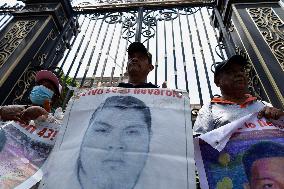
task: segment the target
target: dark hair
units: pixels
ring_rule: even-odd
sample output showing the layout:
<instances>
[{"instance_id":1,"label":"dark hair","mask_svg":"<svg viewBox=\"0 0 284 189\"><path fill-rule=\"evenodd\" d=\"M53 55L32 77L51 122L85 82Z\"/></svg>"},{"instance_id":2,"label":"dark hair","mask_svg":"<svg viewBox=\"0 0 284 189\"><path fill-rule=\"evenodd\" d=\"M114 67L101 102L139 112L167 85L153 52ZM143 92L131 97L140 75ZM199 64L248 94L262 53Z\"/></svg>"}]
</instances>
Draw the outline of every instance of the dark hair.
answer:
<instances>
[{"instance_id":1,"label":"dark hair","mask_svg":"<svg viewBox=\"0 0 284 189\"><path fill-rule=\"evenodd\" d=\"M262 141L251 146L244 154L242 160L245 170L247 176L250 181L251 177L251 168L254 162L259 159L275 157L284 157L284 145L282 144L269 141Z\"/></svg>"},{"instance_id":2,"label":"dark hair","mask_svg":"<svg viewBox=\"0 0 284 189\"><path fill-rule=\"evenodd\" d=\"M151 129L151 113L149 107L146 106L144 102L132 96L111 96L113 97L108 97L95 111L92 115L91 119L90 120L89 125L92 123L95 117L98 112L105 108L117 108L122 110L127 109L134 109L138 110L142 112L144 116L144 121L146 122L148 130L149 132Z\"/></svg>"},{"instance_id":3,"label":"dark hair","mask_svg":"<svg viewBox=\"0 0 284 189\"><path fill-rule=\"evenodd\" d=\"M137 98L130 96L111 96L113 97L108 97L104 102L100 104L98 108L96 109L92 115L87 128L86 131L87 132L90 126L94 120L99 111L103 110L105 108L117 108L122 110L129 109L135 109L141 111L144 115L144 120L147 125L148 132L150 133L151 129L151 121L152 121L151 117L151 113L149 107L146 106L145 103ZM81 169L84 174L86 172L85 171L82 165L81 158L80 156L82 147L82 141L80 148L79 156L77 160L77 177L80 185L83 189L79 173L80 169Z\"/></svg>"}]
</instances>

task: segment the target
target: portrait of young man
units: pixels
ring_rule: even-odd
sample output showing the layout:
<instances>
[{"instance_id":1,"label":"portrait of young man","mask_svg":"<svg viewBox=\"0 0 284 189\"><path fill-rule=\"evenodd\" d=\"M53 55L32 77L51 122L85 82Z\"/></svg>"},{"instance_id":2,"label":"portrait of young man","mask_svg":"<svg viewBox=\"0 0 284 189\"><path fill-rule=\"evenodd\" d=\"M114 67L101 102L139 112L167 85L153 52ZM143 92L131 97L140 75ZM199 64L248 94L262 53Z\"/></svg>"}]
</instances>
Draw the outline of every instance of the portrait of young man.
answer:
<instances>
[{"instance_id":1,"label":"portrait of young man","mask_svg":"<svg viewBox=\"0 0 284 189\"><path fill-rule=\"evenodd\" d=\"M103 89L101 94L94 94L87 91L77 98L73 98L66 111L65 122L60 133L52 152L46 165L47 169L44 170L44 176L41 185L43 189L63 188L74 189L166 189L175 188L184 189L188 188L195 189L195 168L193 158L193 143L191 142L190 134L192 126L189 121L188 114L190 116L189 102L188 98L182 98L149 94L135 94L139 89L127 89L128 93L118 93L119 88ZM166 89L149 89L151 90L166 91Z\"/></svg>"},{"instance_id":2,"label":"portrait of young man","mask_svg":"<svg viewBox=\"0 0 284 189\"><path fill-rule=\"evenodd\" d=\"M264 141L255 144L250 147L245 153L243 157L243 164L249 183L244 183L244 189L284 189L284 144L268 141Z\"/></svg>"},{"instance_id":3,"label":"portrait of young man","mask_svg":"<svg viewBox=\"0 0 284 189\"><path fill-rule=\"evenodd\" d=\"M147 159L151 134L151 113L149 108L140 100L131 96L113 96L106 99L93 113L81 145L79 154L77 176L82 189L89 189L93 188L100 189L133 189L137 182L143 169Z\"/></svg>"}]
</instances>

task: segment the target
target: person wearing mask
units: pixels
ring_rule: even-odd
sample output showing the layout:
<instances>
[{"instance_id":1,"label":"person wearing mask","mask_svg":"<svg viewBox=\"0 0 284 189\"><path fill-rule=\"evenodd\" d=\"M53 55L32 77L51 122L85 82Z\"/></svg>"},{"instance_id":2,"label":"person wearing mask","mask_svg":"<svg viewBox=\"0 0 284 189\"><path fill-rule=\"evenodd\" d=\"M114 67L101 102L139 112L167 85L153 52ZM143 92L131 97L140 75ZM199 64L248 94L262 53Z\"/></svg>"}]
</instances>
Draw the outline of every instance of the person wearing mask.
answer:
<instances>
[{"instance_id":1,"label":"person wearing mask","mask_svg":"<svg viewBox=\"0 0 284 189\"><path fill-rule=\"evenodd\" d=\"M16 105L0 106L0 120L4 121L8 121L12 120L22 122L28 124L30 120L34 120L41 116L47 118L49 114L52 110L52 106L59 97L61 93L62 88L57 77L50 71L46 70L42 70L37 73L35 79L36 84L33 88L30 94L31 105L25 106L27 105Z\"/></svg>"}]
</instances>

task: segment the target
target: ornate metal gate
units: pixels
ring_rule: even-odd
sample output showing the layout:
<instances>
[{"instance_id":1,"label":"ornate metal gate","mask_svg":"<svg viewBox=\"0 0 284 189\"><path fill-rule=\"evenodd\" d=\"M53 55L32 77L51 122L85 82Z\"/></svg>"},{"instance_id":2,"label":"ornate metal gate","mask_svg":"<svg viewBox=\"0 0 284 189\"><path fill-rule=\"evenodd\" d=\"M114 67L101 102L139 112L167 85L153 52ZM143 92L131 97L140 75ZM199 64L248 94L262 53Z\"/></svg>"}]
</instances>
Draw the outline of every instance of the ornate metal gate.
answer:
<instances>
[{"instance_id":1,"label":"ornate metal gate","mask_svg":"<svg viewBox=\"0 0 284 189\"><path fill-rule=\"evenodd\" d=\"M14 84L9 86L1 77L1 94L4 90L8 95L0 99L2 104L17 103L25 98L32 80L32 73L40 68L51 69L62 75L63 83L74 86L114 86L117 82L128 79L125 71L127 59L126 48L133 41L142 41L152 54L155 69L149 76L148 80L156 84L161 85L166 82L169 88L178 88L188 91L193 104L202 105L204 101L208 101L212 96L220 92L213 82L212 66L216 62L236 53L244 54L253 63L252 67L248 68L250 76L250 90L260 97L271 102L274 106L283 107L283 87L274 84L281 81L267 76L272 74L258 65L259 58L255 58L249 50L248 45L242 39L241 28L244 28L239 19L235 21L238 11L243 11L242 4L238 8L229 1L205 1L198 0L176 1L96 1L82 2L78 0L70 3L66 0L50 0L43 2L28 0L25 4L9 7L2 5L1 14L13 13L14 18L6 16L0 17L1 40L13 26L13 21L19 20L24 16L35 19L35 25L40 22L44 23L48 21L41 20L43 16L50 17L55 21L44 28L49 32L42 39L38 39L37 43L45 43L47 39L51 41L39 47L43 52L30 53L28 59L30 64L21 69L21 73L15 77L9 76ZM253 6L264 6L261 1ZM24 89L18 86L21 82L25 85ZM1 44L2 40L0 44L0 51L3 51ZM31 38L28 33L26 38ZM6 70L1 68L2 73ZM251 11L252 15L257 13ZM18 73L19 69L13 72ZM271 92L266 90L271 88Z\"/></svg>"},{"instance_id":2,"label":"ornate metal gate","mask_svg":"<svg viewBox=\"0 0 284 189\"><path fill-rule=\"evenodd\" d=\"M186 90L191 93L196 104L203 104L203 99L209 99L218 91L215 86L213 90L213 77L210 70L213 63L222 59L226 56L219 41L216 30L208 24L210 23L209 16L213 10L209 7L193 7L153 10L140 7L138 10L133 10L125 12L97 13L84 15L79 15L78 20L82 32L70 43L74 47L68 51L64 58L59 64L60 69L67 70L66 77L70 76L74 79L80 77L78 85L83 86L112 85L116 82L127 79L126 70L127 58L126 49L129 44L134 41L142 41L148 49L153 55L153 63L155 67L154 71L149 75L148 80L159 85L167 81L168 87Z\"/></svg>"}]
</instances>

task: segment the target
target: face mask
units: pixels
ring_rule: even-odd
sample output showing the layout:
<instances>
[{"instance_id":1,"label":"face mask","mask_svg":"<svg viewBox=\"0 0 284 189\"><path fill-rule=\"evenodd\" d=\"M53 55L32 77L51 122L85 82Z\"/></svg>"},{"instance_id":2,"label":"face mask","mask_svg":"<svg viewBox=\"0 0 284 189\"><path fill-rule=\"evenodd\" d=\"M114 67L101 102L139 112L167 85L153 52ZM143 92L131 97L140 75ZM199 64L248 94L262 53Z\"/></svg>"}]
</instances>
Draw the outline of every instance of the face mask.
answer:
<instances>
[{"instance_id":1,"label":"face mask","mask_svg":"<svg viewBox=\"0 0 284 189\"><path fill-rule=\"evenodd\" d=\"M37 86L33 87L33 88L30 94L30 100L31 100L33 104L39 105L43 105L46 100L51 100L54 93L53 91L49 89L42 85Z\"/></svg>"}]
</instances>

